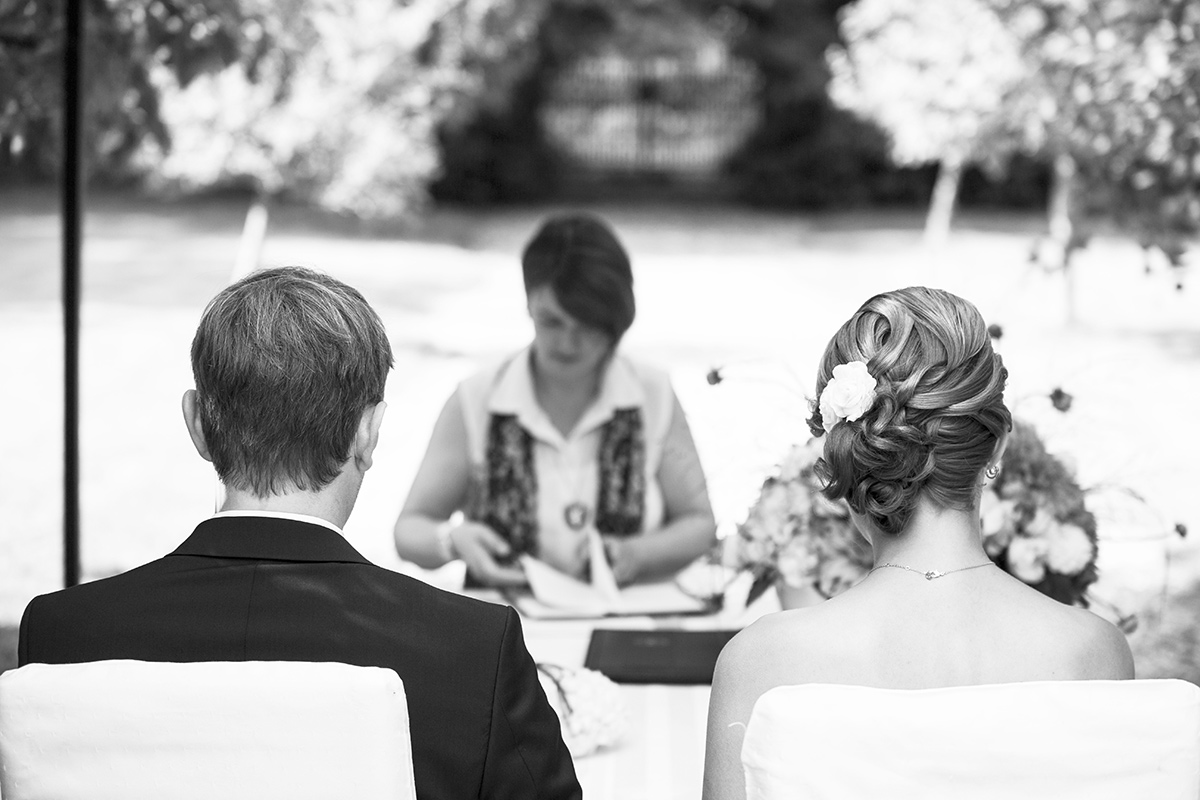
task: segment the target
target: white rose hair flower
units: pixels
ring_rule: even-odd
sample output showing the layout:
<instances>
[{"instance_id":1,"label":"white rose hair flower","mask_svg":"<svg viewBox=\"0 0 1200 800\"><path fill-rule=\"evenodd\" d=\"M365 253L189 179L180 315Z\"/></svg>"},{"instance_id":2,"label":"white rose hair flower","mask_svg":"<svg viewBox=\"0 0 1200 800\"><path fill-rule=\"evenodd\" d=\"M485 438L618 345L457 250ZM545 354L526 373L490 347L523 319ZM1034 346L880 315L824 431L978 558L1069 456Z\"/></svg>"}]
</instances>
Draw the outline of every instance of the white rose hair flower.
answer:
<instances>
[{"instance_id":1,"label":"white rose hair flower","mask_svg":"<svg viewBox=\"0 0 1200 800\"><path fill-rule=\"evenodd\" d=\"M858 420L875 402L877 381L869 372L865 363L861 361L853 361L848 363L834 366L832 376L821 393L818 406L825 431L829 432L838 422Z\"/></svg>"}]
</instances>

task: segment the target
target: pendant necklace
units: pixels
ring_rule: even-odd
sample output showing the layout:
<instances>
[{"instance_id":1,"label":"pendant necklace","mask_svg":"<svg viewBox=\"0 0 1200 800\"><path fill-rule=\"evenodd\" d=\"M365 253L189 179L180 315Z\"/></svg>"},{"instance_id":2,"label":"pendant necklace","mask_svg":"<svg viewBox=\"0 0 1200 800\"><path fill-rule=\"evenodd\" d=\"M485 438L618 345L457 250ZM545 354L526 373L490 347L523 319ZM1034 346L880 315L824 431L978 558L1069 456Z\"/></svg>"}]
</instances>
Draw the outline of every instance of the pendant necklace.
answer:
<instances>
[{"instance_id":1,"label":"pendant necklace","mask_svg":"<svg viewBox=\"0 0 1200 800\"><path fill-rule=\"evenodd\" d=\"M579 462L565 463L564 454L561 450L559 456L559 467L557 473L564 500L563 519L567 528L576 533L584 529L591 520L591 510L588 504L581 499L582 491L582 485L585 481L585 476ZM567 476L572 476L574 480L569 480ZM568 498L577 498L567 502Z\"/></svg>"},{"instance_id":2,"label":"pendant necklace","mask_svg":"<svg viewBox=\"0 0 1200 800\"><path fill-rule=\"evenodd\" d=\"M984 563L969 566L945 571L931 570L923 571L902 564L886 563L881 564L872 568L868 574L870 574L879 569L886 568L893 568L902 569L922 575L928 582L953 573L982 568L989 566L994 566L993 562L989 561Z\"/></svg>"},{"instance_id":3,"label":"pendant necklace","mask_svg":"<svg viewBox=\"0 0 1200 800\"><path fill-rule=\"evenodd\" d=\"M581 501L577 500L566 505L563 512L564 521L568 527L573 531L577 531L581 530L586 526L589 516L589 511L587 506Z\"/></svg>"}]
</instances>

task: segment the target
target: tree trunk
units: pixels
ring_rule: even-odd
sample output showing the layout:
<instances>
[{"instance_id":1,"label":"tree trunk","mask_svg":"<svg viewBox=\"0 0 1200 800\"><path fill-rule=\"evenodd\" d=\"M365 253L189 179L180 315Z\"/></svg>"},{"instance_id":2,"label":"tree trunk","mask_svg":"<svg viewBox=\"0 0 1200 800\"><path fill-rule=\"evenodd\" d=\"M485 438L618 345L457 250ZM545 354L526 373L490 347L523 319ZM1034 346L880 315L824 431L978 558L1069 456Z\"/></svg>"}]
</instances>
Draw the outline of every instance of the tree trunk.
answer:
<instances>
[{"instance_id":1,"label":"tree trunk","mask_svg":"<svg viewBox=\"0 0 1200 800\"><path fill-rule=\"evenodd\" d=\"M1053 173L1050 191L1048 215L1048 228L1050 235L1055 242L1063 247L1064 255L1073 235L1073 228L1071 202L1072 187L1076 171L1074 159L1068 154L1060 153L1055 156L1053 164Z\"/></svg>"},{"instance_id":2,"label":"tree trunk","mask_svg":"<svg viewBox=\"0 0 1200 800\"><path fill-rule=\"evenodd\" d=\"M944 156L939 165L937 177L926 221L923 239L927 247L938 249L945 245L949 236L964 160L961 156L955 154Z\"/></svg>"},{"instance_id":3,"label":"tree trunk","mask_svg":"<svg viewBox=\"0 0 1200 800\"><path fill-rule=\"evenodd\" d=\"M1067 323L1074 324L1077 320L1075 276L1072 267L1075 244L1073 193L1076 171L1076 165L1073 157L1066 153L1058 153L1054 160L1048 212L1048 230L1056 252L1061 254L1061 268L1063 273Z\"/></svg>"},{"instance_id":4,"label":"tree trunk","mask_svg":"<svg viewBox=\"0 0 1200 800\"><path fill-rule=\"evenodd\" d=\"M255 196L248 209L230 281L231 283L236 281L253 271L259 266L262 245L265 238L269 214L264 196L260 194Z\"/></svg>"}]
</instances>

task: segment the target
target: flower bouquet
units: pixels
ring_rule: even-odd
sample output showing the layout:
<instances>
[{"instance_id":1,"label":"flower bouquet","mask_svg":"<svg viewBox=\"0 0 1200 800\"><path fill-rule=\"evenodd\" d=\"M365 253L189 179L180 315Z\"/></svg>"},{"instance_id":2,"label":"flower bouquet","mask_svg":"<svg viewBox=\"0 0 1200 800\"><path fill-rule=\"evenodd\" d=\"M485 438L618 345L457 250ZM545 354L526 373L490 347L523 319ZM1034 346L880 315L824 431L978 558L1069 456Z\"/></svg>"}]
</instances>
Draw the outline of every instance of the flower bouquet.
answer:
<instances>
[{"instance_id":1,"label":"flower bouquet","mask_svg":"<svg viewBox=\"0 0 1200 800\"><path fill-rule=\"evenodd\" d=\"M563 740L573 757L580 758L611 746L624 737L628 723L626 712L620 693L619 686L600 672L582 667L570 668L553 664L537 663L536 667L543 678L543 685L550 703L561 720Z\"/></svg>"},{"instance_id":2,"label":"flower bouquet","mask_svg":"<svg viewBox=\"0 0 1200 800\"><path fill-rule=\"evenodd\" d=\"M1002 461L1000 475L983 490L980 509L984 548L992 560L1012 575L1062 603L1088 607L1087 589L1097 578L1097 526L1095 516L1085 507L1085 494L1063 462L1048 452L1034 428L1026 423L1015 420Z\"/></svg>"},{"instance_id":3,"label":"flower bouquet","mask_svg":"<svg viewBox=\"0 0 1200 800\"><path fill-rule=\"evenodd\" d=\"M792 587L810 587L824 598L835 596L861 579L872 567L872 554L869 546L854 527L846 501L831 502L820 493L821 482L814 469L822 451L823 440L814 438L806 444L793 446L776 473L767 477L745 521L738 528L732 566L741 571L749 571L754 577L746 600L751 603L772 586L782 583Z\"/></svg>"}]
</instances>

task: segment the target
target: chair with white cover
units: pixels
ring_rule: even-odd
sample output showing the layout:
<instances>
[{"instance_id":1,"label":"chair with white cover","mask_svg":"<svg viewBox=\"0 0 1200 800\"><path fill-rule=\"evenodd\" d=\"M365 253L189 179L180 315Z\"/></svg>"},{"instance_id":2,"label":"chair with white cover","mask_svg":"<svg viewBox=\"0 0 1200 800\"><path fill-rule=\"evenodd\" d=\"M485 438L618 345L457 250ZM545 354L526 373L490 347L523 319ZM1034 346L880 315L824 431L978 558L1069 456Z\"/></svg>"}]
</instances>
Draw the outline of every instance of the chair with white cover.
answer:
<instances>
[{"instance_id":1,"label":"chair with white cover","mask_svg":"<svg viewBox=\"0 0 1200 800\"><path fill-rule=\"evenodd\" d=\"M412 800L415 796L407 704L401 679L390 669L333 663L259 662L158 663L116 660L64 665L30 664L0 675L0 794L5 800L155 798L159 800L287 798L291 800L342 797L370 800Z\"/></svg>"},{"instance_id":2,"label":"chair with white cover","mask_svg":"<svg viewBox=\"0 0 1200 800\"><path fill-rule=\"evenodd\" d=\"M813 799L920 798L924 800L1131 800L1200 800L1200 687L1180 680L1135 680L1125 681L1034 682L915 690L894 690L823 684L776 687L764 693L755 704L743 741L742 756L748 797L752 800Z\"/></svg>"}]
</instances>

